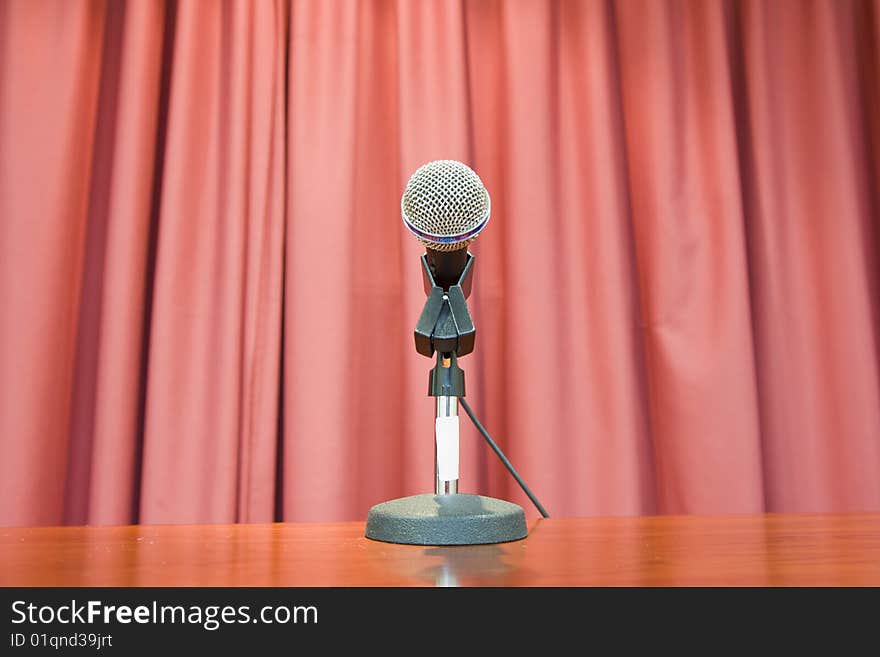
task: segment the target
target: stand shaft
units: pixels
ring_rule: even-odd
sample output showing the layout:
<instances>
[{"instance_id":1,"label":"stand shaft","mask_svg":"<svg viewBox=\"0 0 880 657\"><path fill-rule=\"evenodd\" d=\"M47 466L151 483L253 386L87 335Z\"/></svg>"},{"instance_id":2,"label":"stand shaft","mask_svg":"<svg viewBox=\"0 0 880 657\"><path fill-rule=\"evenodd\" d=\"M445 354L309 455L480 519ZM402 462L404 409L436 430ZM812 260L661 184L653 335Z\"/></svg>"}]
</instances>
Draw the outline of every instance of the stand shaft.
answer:
<instances>
[{"instance_id":1,"label":"stand shaft","mask_svg":"<svg viewBox=\"0 0 880 657\"><path fill-rule=\"evenodd\" d=\"M446 481L441 479L439 475L438 451L439 445L435 434L435 494L440 495L458 494L458 479L450 480ZM458 398L454 396L436 396L436 418L458 418Z\"/></svg>"}]
</instances>

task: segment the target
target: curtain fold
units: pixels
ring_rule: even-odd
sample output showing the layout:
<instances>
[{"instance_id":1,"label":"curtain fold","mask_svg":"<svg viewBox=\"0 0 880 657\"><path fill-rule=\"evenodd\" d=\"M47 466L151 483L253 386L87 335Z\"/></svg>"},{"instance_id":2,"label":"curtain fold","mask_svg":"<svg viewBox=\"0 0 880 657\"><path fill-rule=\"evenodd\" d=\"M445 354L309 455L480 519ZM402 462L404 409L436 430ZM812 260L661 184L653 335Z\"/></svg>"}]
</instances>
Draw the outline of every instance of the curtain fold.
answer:
<instances>
[{"instance_id":1,"label":"curtain fold","mask_svg":"<svg viewBox=\"0 0 880 657\"><path fill-rule=\"evenodd\" d=\"M748 3L739 16L745 77L751 82L746 90L747 160L744 192L749 230L760 393L769 508L805 511L857 507L880 496L880 416L877 339L877 207L871 196L878 189L877 171L870 168L870 121L876 128L880 106L861 96L878 78L877 64L860 74L854 46L860 38L878 44L876 26L862 24L854 3Z\"/></svg>"},{"instance_id":2,"label":"curtain fold","mask_svg":"<svg viewBox=\"0 0 880 657\"><path fill-rule=\"evenodd\" d=\"M874 0L704 2L301 0L237 2L0 0L0 525L361 520L377 501L431 490L433 483L433 404L425 394L430 361L414 353L411 333L424 301L417 244L400 225L398 199L409 175L426 160L464 160L479 173L492 197L493 219L471 249L477 259L470 306L477 328L476 351L464 359L468 400L553 515L880 510L880 379L878 375L880 162L880 7ZM471 427L462 423L462 489L530 504Z\"/></svg>"},{"instance_id":3,"label":"curtain fold","mask_svg":"<svg viewBox=\"0 0 880 657\"><path fill-rule=\"evenodd\" d=\"M182 3L177 7L157 241L149 356L145 377L146 400L140 509L142 522L208 522L272 520L274 512L281 331L284 220L286 6L282 3Z\"/></svg>"},{"instance_id":4,"label":"curtain fold","mask_svg":"<svg viewBox=\"0 0 880 657\"><path fill-rule=\"evenodd\" d=\"M79 293L75 380L69 392L72 402L64 516L65 522L124 523L137 518L141 484L140 473L144 390L141 377L148 333L152 252L154 239L157 149L156 134L159 124L159 98L166 12L162 5L147 3L127 5L116 3L108 6L102 47L98 113L92 159L88 210L85 217L84 271Z\"/></svg>"},{"instance_id":5,"label":"curtain fold","mask_svg":"<svg viewBox=\"0 0 880 657\"><path fill-rule=\"evenodd\" d=\"M0 216L0 365L3 379L0 400L0 494L3 524L49 524L64 521L66 480L69 475L68 448L71 438L72 398L77 357L77 330L90 198L89 193L96 128L102 47L106 11L90 3L5 3L0 6Z\"/></svg>"},{"instance_id":6,"label":"curtain fold","mask_svg":"<svg viewBox=\"0 0 880 657\"><path fill-rule=\"evenodd\" d=\"M618 35L622 106L640 310L640 326L645 357L659 507L698 512L760 511L763 506L762 465L746 251L725 21L729 19L724 4L714 3L636 5L622 2L618 7Z\"/></svg>"}]
</instances>

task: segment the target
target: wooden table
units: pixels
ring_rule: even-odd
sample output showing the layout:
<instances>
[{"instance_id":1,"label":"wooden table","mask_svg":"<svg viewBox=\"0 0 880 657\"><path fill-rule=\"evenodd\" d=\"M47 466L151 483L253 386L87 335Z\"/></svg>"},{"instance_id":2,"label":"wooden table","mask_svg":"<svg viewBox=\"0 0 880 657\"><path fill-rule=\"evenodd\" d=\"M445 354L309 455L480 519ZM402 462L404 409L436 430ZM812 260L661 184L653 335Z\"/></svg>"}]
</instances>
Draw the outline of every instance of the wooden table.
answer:
<instances>
[{"instance_id":1,"label":"wooden table","mask_svg":"<svg viewBox=\"0 0 880 657\"><path fill-rule=\"evenodd\" d=\"M599 585L664 586L693 585L880 585L880 514L819 515L813 514L771 515L760 516L678 516L536 520L530 523L530 536L523 541L487 546L447 547L402 546L375 542L363 537L364 523L22 528L0 528L0 586L437 586L456 585L503 586L576 586Z\"/></svg>"}]
</instances>

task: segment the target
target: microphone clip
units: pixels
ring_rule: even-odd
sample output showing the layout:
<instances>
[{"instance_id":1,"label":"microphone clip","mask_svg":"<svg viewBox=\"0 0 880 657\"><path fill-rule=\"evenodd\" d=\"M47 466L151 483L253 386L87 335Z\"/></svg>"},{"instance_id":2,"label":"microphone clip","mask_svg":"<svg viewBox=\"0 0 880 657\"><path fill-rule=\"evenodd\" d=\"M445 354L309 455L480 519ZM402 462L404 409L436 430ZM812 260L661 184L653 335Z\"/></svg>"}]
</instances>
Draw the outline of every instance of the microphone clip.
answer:
<instances>
[{"instance_id":1,"label":"microphone clip","mask_svg":"<svg viewBox=\"0 0 880 657\"><path fill-rule=\"evenodd\" d=\"M473 351L476 331L467 306L466 297L470 294L474 256L468 252L467 260L457 283L445 289L436 283L425 253L421 257L424 285L428 297L414 331L415 344L417 352L427 357L432 357L435 352L463 356Z\"/></svg>"}]
</instances>

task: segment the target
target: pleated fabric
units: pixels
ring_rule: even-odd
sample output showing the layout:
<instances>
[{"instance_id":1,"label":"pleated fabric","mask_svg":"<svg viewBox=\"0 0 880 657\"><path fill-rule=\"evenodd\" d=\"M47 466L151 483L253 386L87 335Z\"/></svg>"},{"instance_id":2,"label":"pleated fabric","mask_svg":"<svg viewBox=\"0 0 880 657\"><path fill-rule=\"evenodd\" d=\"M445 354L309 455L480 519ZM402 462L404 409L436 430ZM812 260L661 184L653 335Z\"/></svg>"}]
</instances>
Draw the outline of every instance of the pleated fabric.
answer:
<instances>
[{"instance_id":1,"label":"pleated fabric","mask_svg":"<svg viewBox=\"0 0 880 657\"><path fill-rule=\"evenodd\" d=\"M433 401L425 395L431 361L416 354L411 335L424 301L417 244L400 223L399 197L411 172L430 159L459 159L477 170L492 197L493 218L477 242L471 311L477 327L476 350L462 360L471 405L554 516L880 510L880 416L878 274L880 189L880 4L861 0L705 2L306 0L234 2L4 0L0 13L0 525L319 521L363 519L371 504L433 487ZM464 420L461 490L530 503Z\"/></svg>"}]
</instances>

